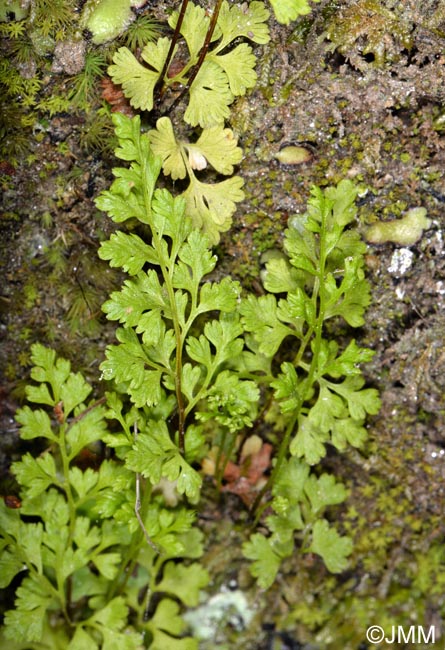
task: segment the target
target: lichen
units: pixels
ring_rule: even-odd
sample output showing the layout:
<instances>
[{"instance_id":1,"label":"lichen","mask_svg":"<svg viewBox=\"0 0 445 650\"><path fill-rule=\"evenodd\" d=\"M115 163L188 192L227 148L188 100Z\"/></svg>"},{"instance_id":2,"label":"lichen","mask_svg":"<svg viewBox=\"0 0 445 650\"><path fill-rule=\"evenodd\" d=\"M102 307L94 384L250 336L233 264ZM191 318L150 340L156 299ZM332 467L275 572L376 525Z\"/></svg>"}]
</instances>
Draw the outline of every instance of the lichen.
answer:
<instances>
[{"instance_id":1,"label":"lichen","mask_svg":"<svg viewBox=\"0 0 445 650\"><path fill-rule=\"evenodd\" d=\"M289 145L284 147L273 156L282 164L287 165L297 165L311 160L312 156L311 152L306 148L301 146L293 145Z\"/></svg>"},{"instance_id":2,"label":"lichen","mask_svg":"<svg viewBox=\"0 0 445 650\"><path fill-rule=\"evenodd\" d=\"M410 209L404 218L388 222L382 222L374 224L368 228L365 234L366 239L371 243L376 244L391 242L404 246L410 246L415 244L422 236L423 230L428 228L431 224L431 220L426 217L427 210L422 207Z\"/></svg>"},{"instance_id":3,"label":"lichen","mask_svg":"<svg viewBox=\"0 0 445 650\"><path fill-rule=\"evenodd\" d=\"M200 639L205 640L214 638L216 629L220 626L228 623L236 629L242 629L249 624L253 616L253 612L248 602L244 593L240 590L229 590L223 587L220 592L214 595L205 603L196 609L188 612L184 615L184 619L190 624L196 637Z\"/></svg>"}]
</instances>

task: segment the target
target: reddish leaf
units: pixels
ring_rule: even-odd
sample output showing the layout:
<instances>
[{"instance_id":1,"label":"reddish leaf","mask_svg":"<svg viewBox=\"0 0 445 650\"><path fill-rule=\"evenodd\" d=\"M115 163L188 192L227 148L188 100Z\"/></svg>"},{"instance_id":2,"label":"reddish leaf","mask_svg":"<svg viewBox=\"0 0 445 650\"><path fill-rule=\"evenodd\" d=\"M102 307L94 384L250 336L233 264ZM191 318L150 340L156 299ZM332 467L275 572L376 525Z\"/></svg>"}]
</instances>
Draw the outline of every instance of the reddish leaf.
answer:
<instances>
[{"instance_id":1,"label":"reddish leaf","mask_svg":"<svg viewBox=\"0 0 445 650\"><path fill-rule=\"evenodd\" d=\"M134 117L135 113L128 100L124 95L120 86L114 84L110 78L105 77L101 80L102 92L102 96L112 107L112 112L120 112L130 117Z\"/></svg>"}]
</instances>

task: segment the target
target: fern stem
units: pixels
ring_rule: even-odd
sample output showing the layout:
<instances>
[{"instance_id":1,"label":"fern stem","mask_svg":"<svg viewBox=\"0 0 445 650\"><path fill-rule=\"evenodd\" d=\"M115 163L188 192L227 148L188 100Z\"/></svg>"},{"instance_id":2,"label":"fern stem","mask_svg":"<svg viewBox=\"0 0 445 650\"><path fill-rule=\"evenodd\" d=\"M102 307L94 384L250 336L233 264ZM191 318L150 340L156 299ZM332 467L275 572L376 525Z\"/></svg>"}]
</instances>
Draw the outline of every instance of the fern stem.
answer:
<instances>
[{"instance_id":1,"label":"fern stem","mask_svg":"<svg viewBox=\"0 0 445 650\"><path fill-rule=\"evenodd\" d=\"M182 2L178 19L173 35L169 50L158 80L157 85L162 83L166 74L171 61L173 56L174 49L176 45L179 38L180 32L185 14L188 4L189 0L182 0Z\"/></svg>"},{"instance_id":2,"label":"fern stem","mask_svg":"<svg viewBox=\"0 0 445 650\"><path fill-rule=\"evenodd\" d=\"M216 26L219 14L220 9L222 4L222 0L217 0L215 7L212 14L211 20L205 39L204 43L200 51L197 63L192 70L188 79L186 87L184 91L188 90L191 86L197 75L203 63L209 47L214 30Z\"/></svg>"},{"instance_id":3,"label":"fern stem","mask_svg":"<svg viewBox=\"0 0 445 650\"><path fill-rule=\"evenodd\" d=\"M69 455L66 444L66 438L68 427L64 424L60 426L58 438L59 449L62 461L63 479L63 489L65 493L69 510L69 530L67 548L72 545L76 521L76 506L71 486L69 474L70 466L70 462ZM56 575L57 584L60 595L62 612L67 622L70 622L68 611L70 607L71 597L71 590L72 584L69 578L65 579L60 570L63 563L63 558L60 558L60 562L57 562Z\"/></svg>"},{"instance_id":4,"label":"fern stem","mask_svg":"<svg viewBox=\"0 0 445 650\"><path fill-rule=\"evenodd\" d=\"M144 532L140 526L134 533L130 544L127 551L120 564L118 572L109 587L107 594L107 601L111 600L116 594L122 593L137 564L139 552L144 539ZM140 502L139 515L143 522L146 518L148 506L151 504L151 488L146 486L142 493L142 498ZM158 549L155 551L159 553Z\"/></svg>"},{"instance_id":5,"label":"fern stem","mask_svg":"<svg viewBox=\"0 0 445 650\"><path fill-rule=\"evenodd\" d=\"M151 227L152 243L158 255L161 272L167 290L171 311L176 344L175 379L175 389L178 411L178 433L179 437L178 444L180 450L183 455L185 454L185 423L186 415L182 390L182 357L184 337L181 328L176 305L175 294L172 279L174 261L165 256L165 252L159 234L154 227ZM148 190L147 183L142 183L145 208L149 217L152 213L152 197ZM141 175L142 179L146 178L148 163L141 149L139 152L139 158L142 162Z\"/></svg>"},{"instance_id":6,"label":"fern stem","mask_svg":"<svg viewBox=\"0 0 445 650\"><path fill-rule=\"evenodd\" d=\"M298 421L304 404L312 388L319 363L319 359L325 315L325 308L326 296L324 286L327 256L326 245L326 217L323 213L320 234L319 267L315 280L312 297L317 316L314 328L309 328L302 340L294 362L300 362L312 335L315 334L311 361L306 380L299 386L304 387L299 396L299 402L288 425L284 436L281 442L274 467L266 483L255 499L250 511L251 515L255 514L254 526L258 523L262 511L258 509L265 494L274 484L288 451L291 436Z\"/></svg>"},{"instance_id":7,"label":"fern stem","mask_svg":"<svg viewBox=\"0 0 445 650\"><path fill-rule=\"evenodd\" d=\"M229 444L227 449L225 449L227 440L227 429L223 433L221 442L218 447L217 457L215 464L216 469L215 474L215 478L217 485L219 491L222 486L222 481L227 466L231 458L237 439L236 432L230 432Z\"/></svg>"},{"instance_id":8,"label":"fern stem","mask_svg":"<svg viewBox=\"0 0 445 650\"><path fill-rule=\"evenodd\" d=\"M170 275L166 267L161 263L161 268L168 294L171 310L176 343L175 374L175 390L178 412L178 444L181 454L185 455L185 431L186 411L183 398L182 387L182 370L183 362L182 358L184 337L182 332L176 307L175 294ZM161 251L160 245L158 250Z\"/></svg>"},{"instance_id":9,"label":"fern stem","mask_svg":"<svg viewBox=\"0 0 445 650\"><path fill-rule=\"evenodd\" d=\"M135 482L135 514L141 529L147 542L152 549L158 553L160 553L160 549L154 544L147 532L144 521L144 517L145 513L142 509L141 492L141 487L142 479L140 473L136 473ZM137 420L134 421L134 438L136 442L138 434ZM148 503L147 496L147 491L150 498L151 494L151 488L144 491L145 499L145 503Z\"/></svg>"},{"instance_id":10,"label":"fern stem","mask_svg":"<svg viewBox=\"0 0 445 650\"><path fill-rule=\"evenodd\" d=\"M183 97L185 93L189 91L203 63L209 48L212 36L217 23L220 9L222 4L222 0L217 0L212 16L210 24L202 47L199 54L198 61L192 69L186 84L183 89L171 104L166 113L170 113Z\"/></svg>"},{"instance_id":11,"label":"fern stem","mask_svg":"<svg viewBox=\"0 0 445 650\"><path fill-rule=\"evenodd\" d=\"M260 491L250 509L251 516L255 515L254 523L252 527L256 527L262 512L259 507L263 498L266 493L274 484L277 476L280 470L287 453L291 436L299 417L303 401L301 398L300 403L287 427L285 434L280 444L274 467L266 483Z\"/></svg>"}]
</instances>

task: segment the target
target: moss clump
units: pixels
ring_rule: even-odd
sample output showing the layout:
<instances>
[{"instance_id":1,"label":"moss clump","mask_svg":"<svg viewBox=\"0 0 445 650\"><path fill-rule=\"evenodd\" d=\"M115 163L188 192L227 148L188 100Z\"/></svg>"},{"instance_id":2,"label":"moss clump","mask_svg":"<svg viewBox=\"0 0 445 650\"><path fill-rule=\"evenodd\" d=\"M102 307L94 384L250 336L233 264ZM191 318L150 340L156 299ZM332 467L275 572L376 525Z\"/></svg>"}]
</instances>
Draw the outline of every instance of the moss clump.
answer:
<instances>
[{"instance_id":1,"label":"moss clump","mask_svg":"<svg viewBox=\"0 0 445 650\"><path fill-rule=\"evenodd\" d=\"M403 50L410 50L412 46L412 24L405 13L400 10L391 10L385 7L380 0L358 0L337 13L327 27L326 33L332 44L332 49L336 49L348 58L357 69L364 69L370 65L381 66L388 62L398 61L401 57Z\"/></svg>"}]
</instances>

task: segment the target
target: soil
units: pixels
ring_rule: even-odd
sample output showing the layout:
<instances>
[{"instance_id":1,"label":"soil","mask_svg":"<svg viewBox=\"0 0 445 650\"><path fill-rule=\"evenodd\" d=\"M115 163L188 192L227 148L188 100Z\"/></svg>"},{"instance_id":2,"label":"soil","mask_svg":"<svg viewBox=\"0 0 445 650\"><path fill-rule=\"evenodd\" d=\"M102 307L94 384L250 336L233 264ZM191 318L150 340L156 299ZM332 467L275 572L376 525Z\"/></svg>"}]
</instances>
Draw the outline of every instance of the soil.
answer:
<instances>
[{"instance_id":1,"label":"soil","mask_svg":"<svg viewBox=\"0 0 445 650\"><path fill-rule=\"evenodd\" d=\"M311 185L327 186L348 177L368 188L360 200L358 230L365 236L368 225L401 217L408 209L424 206L431 224L414 245L408 247L389 242L369 247L367 264L373 299L363 328L354 334L359 342L375 350L375 357L365 370L368 384L379 389L383 404L380 413L368 422L369 440L364 449L329 455L324 464L351 488L346 506L331 513L356 542L349 573L331 577L313 556L297 554L285 564L274 586L266 593L256 588L240 549L246 520L245 507L235 495L223 495L219 504L208 502L200 517L208 540L205 562L212 576L211 594L242 591L249 617L232 607L209 641L202 641L202 649L239 647L247 650L367 648L365 628L393 621L393 625L435 626L436 641L443 640L444 591L435 587L444 567L445 443L445 287L444 222L445 183L443 172L445 145L445 3L441 0L423 2L387 0L330 0L313 4L312 12L286 27L271 20L271 42L265 46L256 46L258 81L256 89L233 105L231 124L245 153L238 172L245 179L246 199L235 214L233 227L218 245L218 274L231 274L247 288L258 286L263 251L279 247L288 216L305 211ZM113 228L107 217L96 210L93 198L111 182L112 153L84 147L81 137L92 116L79 111L38 117L24 150L6 158L0 164L3 204L0 220L1 273L0 326L1 408L3 492L10 486L7 467L21 452L13 412L22 399L29 368L29 347L35 340L52 346L92 380L100 394L99 369L105 346L114 339L114 326L101 317L100 306L122 278L97 259L97 247ZM282 164L275 156L289 144L306 148L309 160L296 164ZM60 84L73 73L63 64L54 66L45 82ZM168 7L159 5L156 13L161 16ZM98 99L90 111L99 110Z\"/></svg>"}]
</instances>

